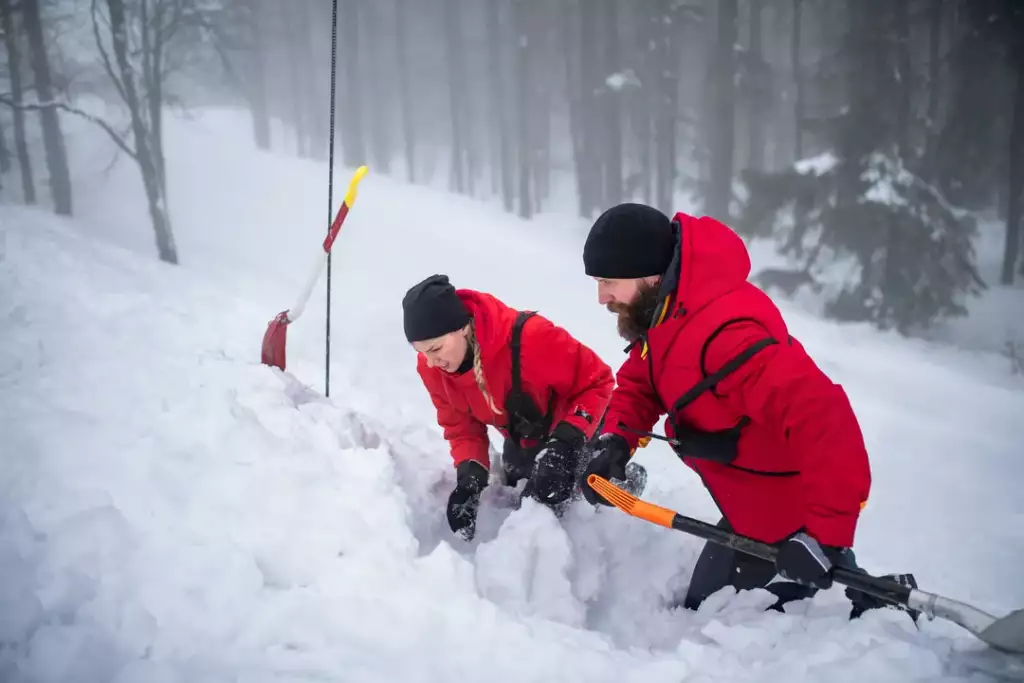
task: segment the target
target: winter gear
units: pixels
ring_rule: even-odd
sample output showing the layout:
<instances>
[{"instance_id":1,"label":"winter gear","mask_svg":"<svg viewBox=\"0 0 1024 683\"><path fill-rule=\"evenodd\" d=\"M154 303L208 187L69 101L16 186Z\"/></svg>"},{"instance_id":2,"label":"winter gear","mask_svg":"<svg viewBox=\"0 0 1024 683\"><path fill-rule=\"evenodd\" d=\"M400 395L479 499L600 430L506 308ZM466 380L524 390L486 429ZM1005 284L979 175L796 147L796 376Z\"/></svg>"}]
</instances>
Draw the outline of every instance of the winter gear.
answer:
<instances>
[{"instance_id":1,"label":"winter gear","mask_svg":"<svg viewBox=\"0 0 1024 683\"><path fill-rule=\"evenodd\" d=\"M603 432L621 435L632 450L662 414L668 413L666 432L681 460L698 473L719 508L739 534L770 543L778 542L802 528L824 545L852 547L856 523L870 489L870 470L863 437L846 393L820 370L798 341L791 336L779 311L766 295L747 281L751 263L742 239L716 219L676 213L674 220L680 227L680 249L661 282L662 305L645 339L631 345L628 358L619 369Z\"/></svg>"},{"instance_id":2,"label":"winter gear","mask_svg":"<svg viewBox=\"0 0 1024 683\"><path fill-rule=\"evenodd\" d=\"M890 605L878 598L851 587L846 587L845 594L852 604L850 618L853 619L858 617L868 610L882 608ZM899 585L914 589L918 588L915 576L910 573L882 575L880 578L891 581ZM899 609L906 611L915 623L920 615L919 611L908 608L902 605L897 605ZM864 570L857 567L851 567L857 571L864 572Z\"/></svg>"},{"instance_id":3,"label":"winter gear","mask_svg":"<svg viewBox=\"0 0 1024 683\"><path fill-rule=\"evenodd\" d=\"M629 445L621 435L609 433L605 433L598 438L593 452L593 456L586 468L581 486L584 498L592 505L602 504L608 506L612 505L593 490L587 482L587 478L593 474L609 479L627 480L626 467L632 454Z\"/></svg>"},{"instance_id":4,"label":"winter gear","mask_svg":"<svg viewBox=\"0 0 1024 683\"><path fill-rule=\"evenodd\" d=\"M917 610L929 616L948 620L961 626L995 649L1010 653L1024 654L1024 609L1018 609L998 618L966 603L915 588L916 584L912 577L906 580L907 575L897 575L897 580L873 576L857 567L853 551L849 549L837 555L838 563L834 559L833 580L850 588L846 596L852 599L859 594L868 594L909 612L912 617ZM614 501L617 508L630 515L657 525L697 536L711 543L759 558L773 565L778 554L778 548L746 536L740 535L637 498L609 481L594 476L593 486L602 496ZM856 605L850 616L855 617Z\"/></svg>"},{"instance_id":5,"label":"winter gear","mask_svg":"<svg viewBox=\"0 0 1024 683\"><path fill-rule=\"evenodd\" d=\"M367 166L360 166L355 172L347 190L344 201L338 210L328 230L328 234L320 245L311 269L307 273L305 284L293 306L277 314L269 324L263 338L261 348L261 362L266 365L278 367L282 371L286 370L287 326L297 320L303 312L314 287L323 269L330 259L331 249L350 210L357 196L358 184L368 171ZM328 343L325 367L325 395L329 396L330 361L329 354L330 345ZM329 341L330 319L330 308L327 308L327 328ZM333 166L329 170L329 188L333 180ZM333 141L333 125L330 137Z\"/></svg>"},{"instance_id":6,"label":"winter gear","mask_svg":"<svg viewBox=\"0 0 1024 683\"><path fill-rule=\"evenodd\" d=\"M614 382L611 370L594 352L540 314L520 314L490 294L463 289L456 293L472 316L485 385L499 412L493 413L479 388L473 370L460 375L429 367L423 355L418 356L417 369L437 411L438 421L449 444L455 465L471 459L489 468L487 425L494 425L506 439L511 438L523 449L536 449L548 435L548 431L540 432L530 420L522 419L528 398L534 412L548 424L568 423L590 437L596 430L598 421L605 410ZM519 356L520 394L513 393L513 358ZM518 319L521 339L518 354L513 354L512 336ZM546 412L542 415L536 406L543 406Z\"/></svg>"},{"instance_id":7,"label":"winter gear","mask_svg":"<svg viewBox=\"0 0 1024 683\"><path fill-rule=\"evenodd\" d=\"M520 446L511 438L504 439L502 455L502 468L504 475L504 483L508 486L513 487L517 486L520 480L529 479L532 475L539 446L524 448Z\"/></svg>"},{"instance_id":8,"label":"winter gear","mask_svg":"<svg viewBox=\"0 0 1024 683\"><path fill-rule=\"evenodd\" d=\"M404 328L406 337L409 342L421 341L436 338L462 328L469 322L469 312L457 294L446 275L431 275L409 289L403 299Z\"/></svg>"},{"instance_id":9,"label":"winter gear","mask_svg":"<svg viewBox=\"0 0 1024 683\"><path fill-rule=\"evenodd\" d=\"M780 576L804 585L812 585L821 589L829 589L833 583L829 573L833 565L829 555L835 556L839 549L823 548L814 538L803 532L798 532L781 544L775 563L775 567Z\"/></svg>"},{"instance_id":10,"label":"winter gear","mask_svg":"<svg viewBox=\"0 0 1024 683\"><path fill-rule=\"evenodd\" d=\"M593 224L584 246L583 257L586 274L593 277L616 279L639 278L662 275L668 267L677 248L676 237L671 221L662 213L653 207L632 203L623 203L606 210Z\"/></svg>"},{"instance_id":11,"label":"winter gear","mask_svg":"<svg viewBox=\"0 0 1024 683\"><path fill-rule=\"evenodd\" d=\"M576 427L567 423L561 423L555 429L551 437L537 456L535 469L532 479L532 493L536 499L548 505L557 505L569 499L575 487L576 481L576 470L581 452L586 440L586 435Z\"/></svg>"},{"instance_id":12,"label":"winter gear","mask_svg":"<svg viewBox=\"0 0 1024 683\"><path fill-rule=\"evenodd\" d=\"M475 461L469 460L461 464L457 469L457 484L450 494L446 512L449 526L453 532L462 535L465 540L471 540L475 534L475 522L481 493L488 483L488 470Z\"/></svg>"},{"instance_id":13,"label":"winter gear","mask_svg":"<svg viewBox=\"0 0 1024 683\"><path fill-rule=\"evenodd\" d=\"M705 546L694 567L683 603L684 608L696 611L706 598L728 585L738 590L750 590L758 588L765 588L776 595L778 599L770 608L780 610L786 603L812 596L816 592L813 587L787 582L771 583L777 572L774 564L766 560L739 552L731 548L708 542ZM727 519L723 518L716 524L721 529L732 531Z\"/></svg>"}]
</instances>

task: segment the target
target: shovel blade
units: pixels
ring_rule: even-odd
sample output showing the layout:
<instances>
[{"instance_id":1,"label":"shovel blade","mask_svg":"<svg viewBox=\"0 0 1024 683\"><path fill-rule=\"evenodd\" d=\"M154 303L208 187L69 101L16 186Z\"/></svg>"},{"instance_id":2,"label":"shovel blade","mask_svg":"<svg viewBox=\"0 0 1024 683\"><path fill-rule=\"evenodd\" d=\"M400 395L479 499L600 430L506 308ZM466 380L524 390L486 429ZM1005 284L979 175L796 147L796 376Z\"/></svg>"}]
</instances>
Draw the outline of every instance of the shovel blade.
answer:
<instances>
[{"instance_id":1,"label":"shovel blade","mask_svg":"<svg viewBox=\"0 0 1024 683\"><path fill-rule=\"evenodd\" d=\"M289 322L286 310L278 314L269 324L262 341L261 362L266 365L277 367L281 370L285 371L286 356L287 326Z\"/></svg>"},{"instance_id":2,"label":"shovel blade","mask_svg":"<svg viewBox=\"0 0 1024 683\"><path fill-rule=\"evenodd\" d=\"M1018 609L1003 617L997 619L977 634L982 641L996 649L1015 654L1024 654L1024 609Z\"/></svg>"}]
</instances>

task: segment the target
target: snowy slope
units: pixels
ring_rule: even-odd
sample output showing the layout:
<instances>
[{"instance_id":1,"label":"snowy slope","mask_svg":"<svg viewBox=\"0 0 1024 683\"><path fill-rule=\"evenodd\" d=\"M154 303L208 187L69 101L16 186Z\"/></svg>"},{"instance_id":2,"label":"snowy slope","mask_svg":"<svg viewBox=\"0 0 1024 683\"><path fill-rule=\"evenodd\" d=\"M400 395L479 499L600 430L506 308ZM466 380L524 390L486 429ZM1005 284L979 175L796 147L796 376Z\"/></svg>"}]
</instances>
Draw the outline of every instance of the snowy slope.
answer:
<instances>
[{"instance_id":1,"label":"snowy slope","mask_svg":"<svg viewBox=\"0 0 1024 683\"><path fill-rule=\"evenodd\" d=\"M156 262L133 168L120 165L79 192L79 219L69 223L37 211L0 206L0 432L5 436L0 482L0 681L446 681L458 679L506 681L956 680L963 671L957 652L979 648L961 629L938 621L915 627L904 616L885 610L850 624L839 588L782 615L760 611L770 601L761 593L716 596L696 615L663 606L686 585L700 542L608 511L577 507L559 524L545 509L527 503L513 514L491 490L477 540L468 545L448 535L442 505L452 482L450 460L401 332L400 299L407 286L432 272L448 272L459 285L487 289L518 306L540 309L618 365L622 344L581 268L583 222L549 215L527 225L480 203L390 181L370 171L336 248L333 276L331 398L322 398L323 286L289 336L289 374L258 365L258 344L269 317L290 304L327 219L325 168L251 150L244 116L214 111L193 122L168 121L171 208L183 264L175 269ZM1019 495L1024 389L991 355L965 353L823 323L787 309L794 332L847 388L862 419L873 457L874 489L858 535L858 558L875 572L914 570L922 586L1000 614L1024 604L1024 497ZM652 471L649 499L706 519L715 517L699 481L655 445L639 456ZM99 140L81 137L71 151L80 176L109 161ZM338 168L335 201L341 197L350 171Z\"/></svg>"}]
</instances>

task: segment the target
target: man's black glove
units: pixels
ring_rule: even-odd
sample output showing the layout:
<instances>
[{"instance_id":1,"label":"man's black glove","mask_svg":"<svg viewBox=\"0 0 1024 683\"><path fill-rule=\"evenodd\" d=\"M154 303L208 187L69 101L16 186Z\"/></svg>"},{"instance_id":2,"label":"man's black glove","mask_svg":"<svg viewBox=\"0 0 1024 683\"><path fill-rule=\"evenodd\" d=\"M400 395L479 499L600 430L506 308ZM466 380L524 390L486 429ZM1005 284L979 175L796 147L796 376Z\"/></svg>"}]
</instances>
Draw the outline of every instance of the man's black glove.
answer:
<instances>
[{"instance_id":1,"label":"man's black glove","mask_svg":"<svg viewBox=\"0 0 1024 683\"><path fill-rule=\"evenodd\" d=\"M449 496L447 508L447 520L452 531L459 534L467 541L471 540L475 533L476 517L480 499L480 494L487 485L489 474L486 468L478 462L471 460L461 462L456 469L457 475L457 484Z\"/></svg>"},{"instance_id":2,"label":"man's black glove","mask_svg":"<svg viewBox=\"0 0 1024 683\"><path fill-rule=\"evenodd\" d=\"M785 579L806 585L811 585L823 590L830 588L833 583L831 572L833 565L840 564L842 549L829 546L823 546L805 532L801 531L787 539L779 548L775 563L777 572Z\"/></svg>"},{"instance_id":3,"label":"man's black glove","mask_svg":"<svg viewBox=\"0 0 1024 683\"><path fill-rule=\"evenodd\" d=\"M581 488L584 496L589 503L593 505L601 504L611 506L608 502L588 485L587 479L592 473L607 479L617 479L624 482L627 478L624 470L631 456L629 445L625 438L617 434L606 433L599 436L592 458L586 468Z\"/></svg>"},{"instance_id":4,"label":"man's black glove","mask_svg":"<svg viewBox=\"0 0 1024 683\"><path fill-rule=\"evenodd\" d=\"M575 486L576 470L580 452L586 440L586 435L577 427L563 422L556 427L542 449L538 452L532 480L533 495L539 501L548 505L557 505L569 499Z\"/></svg>"}]
</instances>

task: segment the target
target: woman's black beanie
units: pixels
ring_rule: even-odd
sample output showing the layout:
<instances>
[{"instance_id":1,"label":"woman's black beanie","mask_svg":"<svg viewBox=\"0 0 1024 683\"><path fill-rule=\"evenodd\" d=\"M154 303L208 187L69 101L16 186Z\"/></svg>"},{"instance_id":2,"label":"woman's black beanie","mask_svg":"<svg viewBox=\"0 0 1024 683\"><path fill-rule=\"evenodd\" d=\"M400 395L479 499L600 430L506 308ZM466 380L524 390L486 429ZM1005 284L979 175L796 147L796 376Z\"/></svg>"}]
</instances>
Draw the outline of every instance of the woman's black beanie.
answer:
<instances>
[{"instance_id":1,"label":"woman's black beanie","mask_svg":"<svg viewBox=\"0 0 1024 683\"><path fill-rule=\"evenodd\" d=\"M435 274L426 278L409 289L403 299L404 323L405 334L409 342L432 339L457 330L465 326L470 320L469 311L458 296L447 275Z\"/></svg>"}]
</instances>

